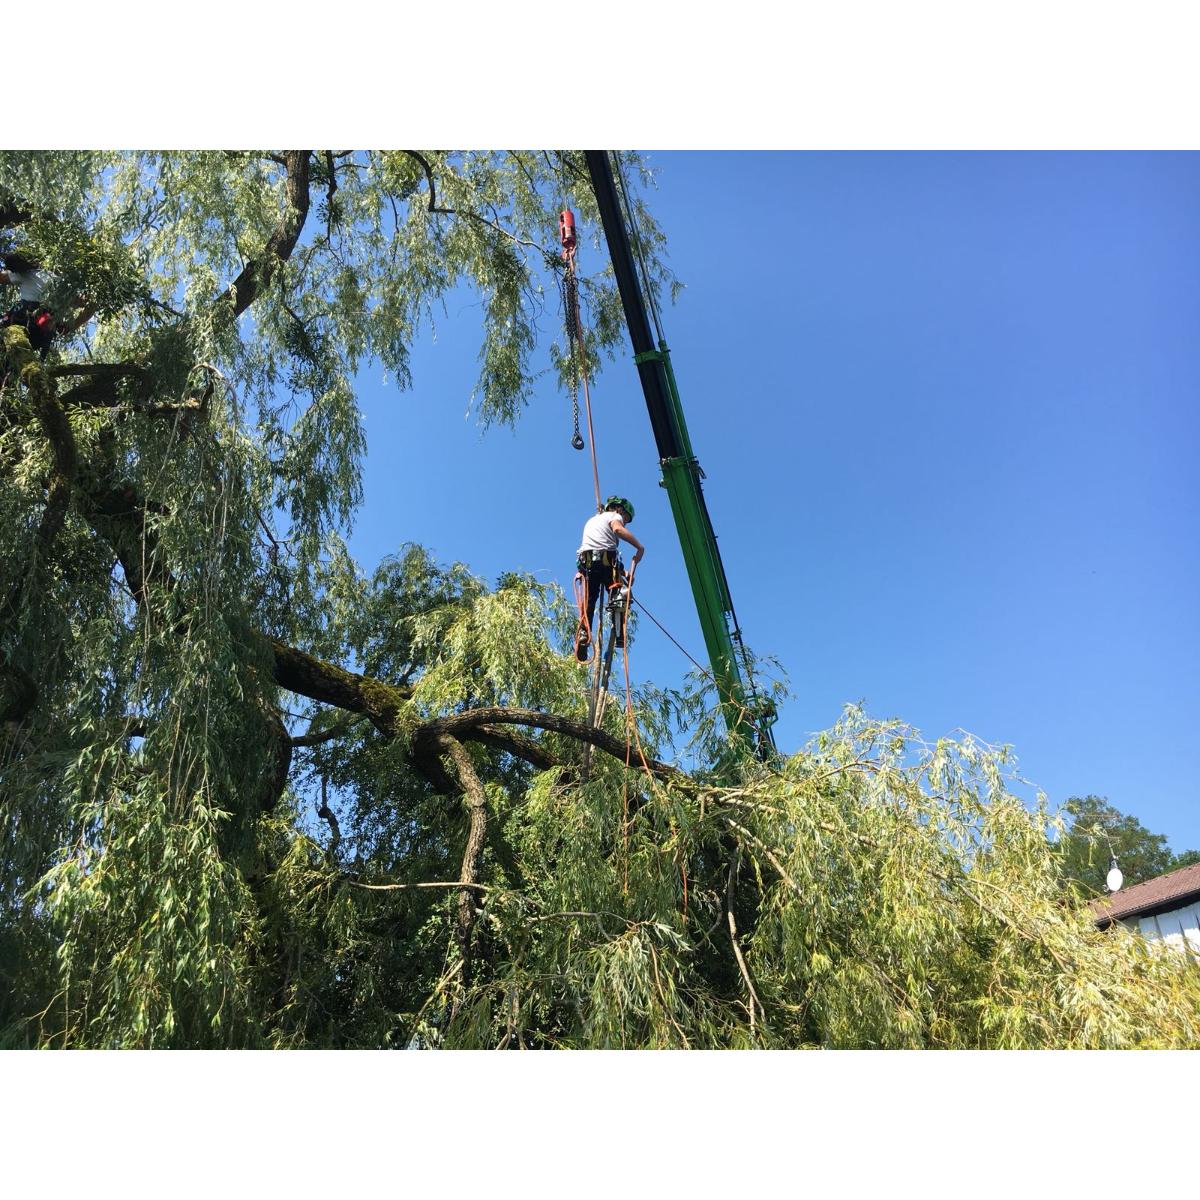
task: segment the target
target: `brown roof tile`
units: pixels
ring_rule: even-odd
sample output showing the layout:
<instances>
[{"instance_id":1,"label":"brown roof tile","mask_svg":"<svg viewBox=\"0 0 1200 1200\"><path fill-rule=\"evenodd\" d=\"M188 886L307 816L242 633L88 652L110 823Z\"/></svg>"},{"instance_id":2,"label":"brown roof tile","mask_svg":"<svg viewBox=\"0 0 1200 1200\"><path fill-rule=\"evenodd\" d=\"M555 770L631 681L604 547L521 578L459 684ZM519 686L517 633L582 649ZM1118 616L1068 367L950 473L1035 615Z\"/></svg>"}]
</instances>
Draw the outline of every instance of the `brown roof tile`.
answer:
<instances>
[{"instance_id":1,"label":"brown roof tile","mask_svg":"<svg viewBox=\"0 0 1200 1200\"><path fill-rule=\"evenodd\" d=\"M1108 897L1092 902L1098 924L1105 926L1113 920L1131 916L1175 902L1183 903L1192 897L1200 894L1200 862L1176 870L1132 886Z\"/></svg>"}]
</instances>

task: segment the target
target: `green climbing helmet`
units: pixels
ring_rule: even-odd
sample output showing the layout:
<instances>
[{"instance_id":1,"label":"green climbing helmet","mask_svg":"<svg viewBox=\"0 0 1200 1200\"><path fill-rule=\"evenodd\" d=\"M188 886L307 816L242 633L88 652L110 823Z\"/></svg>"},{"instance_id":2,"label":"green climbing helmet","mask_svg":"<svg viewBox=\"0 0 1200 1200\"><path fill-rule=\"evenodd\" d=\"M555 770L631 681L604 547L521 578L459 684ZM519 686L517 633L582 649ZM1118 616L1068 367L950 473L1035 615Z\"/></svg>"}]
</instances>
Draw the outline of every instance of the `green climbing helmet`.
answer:
<instances>
[{"instance_id":1,"label":"green climbing helmet","mask_svg":"<svg viewBox=\"0 0 1200 1200\"><path fill-rule=\"evenodd\" d=\"M634 519L635 514L634 507L628 499L622 496L616 495L612 495L605 501L605 510L608 511L619 507L627 512L630 520Z\"/></svg>"}]
</instances>

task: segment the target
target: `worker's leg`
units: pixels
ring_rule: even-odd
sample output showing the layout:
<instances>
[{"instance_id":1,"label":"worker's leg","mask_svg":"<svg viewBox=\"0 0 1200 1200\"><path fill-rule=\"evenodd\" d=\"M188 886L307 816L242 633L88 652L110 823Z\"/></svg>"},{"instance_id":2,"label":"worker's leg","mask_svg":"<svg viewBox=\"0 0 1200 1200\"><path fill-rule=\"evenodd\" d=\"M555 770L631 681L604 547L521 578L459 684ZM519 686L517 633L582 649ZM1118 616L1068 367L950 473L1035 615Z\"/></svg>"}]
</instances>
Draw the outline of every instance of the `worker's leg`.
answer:
<instances>
[{"instance_id":1,"label":"worker's leg","mask_svg":"<svg viewBox=\"0 0 1200 1200\"><path fill-rule=\"evenodd\" d=\"M616 629L616 647L624 647L626 627L628 615L628 599L627 580L622 563L616 558L610 575L608 597L609 606Z\"/></svg>"},{"instance_id":2,"label":"worker's leg","mask_svg":"<svg viewBox=\"0 0 1200 1200\"><path fill-rule=\"evenodd\" d=\"M583 593L581 600L580 624L576 634L575 649L577 659L582 662L587 662L589 655L589 647L591 642L600 640L600 632L595 628L596 611L599 598L607 585L609 568L605 564L588 560L580 560L578 565Z\"/></svg>"},{"instance_id":3,"label":"worker's leg","mask_svg":"<svg viewBox=\"0 0 1200 1200\"><path fill-rule=\"evenodd\" d=\"M575 634L575 655L578 661L585 663L588 659L591 639L590 632L590 616L587 615L594 602L591 597L587 571L581 568L576 577L576 585L579 610L579 618Z\"/></svg>"},{"instance_id":4,"label":"worker's leg","mask_svg":"<svg viewBox=\"0 0 1200 1200\"><path fill-rule=\"evenodd\" d=\"M602 562L593 562L587 573L588 605L588 625L592 632L593 639L598 640L601 632L596 628L594 614L601 594L605 592L611 577L611 566Z\"/></svg>"}]
</instances>

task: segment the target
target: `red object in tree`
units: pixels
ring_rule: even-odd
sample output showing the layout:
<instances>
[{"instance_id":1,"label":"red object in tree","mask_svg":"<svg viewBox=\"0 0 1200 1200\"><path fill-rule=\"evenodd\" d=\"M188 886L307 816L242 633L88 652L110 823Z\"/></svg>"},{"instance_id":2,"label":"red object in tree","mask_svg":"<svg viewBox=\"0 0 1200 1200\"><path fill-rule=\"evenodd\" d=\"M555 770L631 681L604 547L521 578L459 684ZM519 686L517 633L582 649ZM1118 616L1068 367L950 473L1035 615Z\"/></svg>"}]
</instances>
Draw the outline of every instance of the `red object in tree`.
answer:
<instances>
[{"instance_id":1,"label":"red object in tree","mask_svg":"<svg viewBox=\"0 0 1200 1200\"><path fill-rule=\"evenodd\" d=\"M560 238L563 248L562 257L567 260L576 245L576 239L575 220L572 210L564 209L560 215Z\"/></svg>"}]
</instances>

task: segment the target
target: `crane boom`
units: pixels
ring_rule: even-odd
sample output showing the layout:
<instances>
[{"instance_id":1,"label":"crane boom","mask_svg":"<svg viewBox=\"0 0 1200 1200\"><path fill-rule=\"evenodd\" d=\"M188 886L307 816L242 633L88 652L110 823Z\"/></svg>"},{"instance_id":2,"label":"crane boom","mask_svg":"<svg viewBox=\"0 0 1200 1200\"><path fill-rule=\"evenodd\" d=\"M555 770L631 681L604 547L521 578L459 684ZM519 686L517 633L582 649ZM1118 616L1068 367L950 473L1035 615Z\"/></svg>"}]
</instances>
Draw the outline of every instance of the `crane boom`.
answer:
<instances>
[{"instance_id":1,"label":"crane boom","mask_svg":"<svg viewBox=\"0 0 1200 1200\"><path fill-rule=\"evenodd\" d=\"M744 653L726 575L701 486L703 475L691 446L666 341L654 342L608 152L586 150L585 155L627 323L662 470L661 485L667 490L726 726L732 741L754 746L764 758L776 753L771 728L775 714L769 701L758 698L748 673L744 679L735 650L735 640Z\"/></svg>"}]
</instances>

